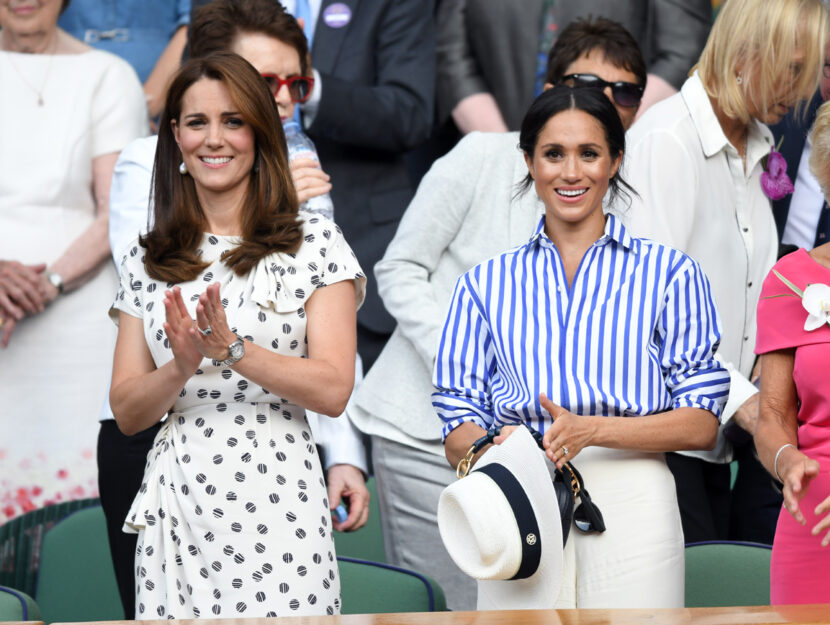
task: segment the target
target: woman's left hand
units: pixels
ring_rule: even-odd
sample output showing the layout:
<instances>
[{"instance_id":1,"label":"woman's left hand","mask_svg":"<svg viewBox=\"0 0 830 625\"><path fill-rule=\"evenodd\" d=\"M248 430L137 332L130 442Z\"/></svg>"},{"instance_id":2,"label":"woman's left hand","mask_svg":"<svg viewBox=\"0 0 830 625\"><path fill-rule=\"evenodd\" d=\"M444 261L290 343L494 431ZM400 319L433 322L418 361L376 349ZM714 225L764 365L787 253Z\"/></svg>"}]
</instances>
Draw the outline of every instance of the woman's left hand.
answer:
<instances>
[{"instance_id":1,"label":"woman's left hand","mask_svg":"<svg viewBox=\"0 0 830 625\"><path fill-rule=\"evenodd\" d=\"M504 443L508 437L516 430L521 426L505 426L500 429L500 432L498 436L494 437L493 442L498 445Z\"/></svg>"},{"instance_id":2,"label":"woman's left hand","mask_svg":"<svg viewBox=\"0 0 830 625\"><path fill-rule=\"evenodd\" d=\"M221 300L219 283L213 283L200 295L196 310L196 322L190 331L190 335L197 349L207 358L220 361L229 357L229 345L237 340L237 335L230 330ZM209 328L210 333L203 332Z\"/></svg>"},{"instance_id":3,"label":"woman's left hand","mask_svg":"<svg viewBox=\"0 0 830 625\"><path fill-rule=\"evenodd\" d=\"M543 393L539 397L542 407L550 413L553 418L553 422L543 436L543 445L547 456L561 470L565 462L572 460L579 454L581 450L590 445L594 432L593 422L589 418L577 416L552 402Z\"/></svg>"}]
</instances>

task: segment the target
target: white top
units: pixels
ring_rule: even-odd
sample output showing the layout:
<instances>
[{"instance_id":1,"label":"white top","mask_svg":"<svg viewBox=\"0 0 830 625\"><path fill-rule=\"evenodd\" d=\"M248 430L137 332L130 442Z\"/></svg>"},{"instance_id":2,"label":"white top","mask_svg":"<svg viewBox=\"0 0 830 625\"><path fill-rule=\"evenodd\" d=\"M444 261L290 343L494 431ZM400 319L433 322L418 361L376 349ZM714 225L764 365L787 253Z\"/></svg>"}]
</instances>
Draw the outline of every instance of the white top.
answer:
<instances>
[{"instance_id":1,"label":"white top","mask_svg":"<svg viewBox=\"0 0 830 625\"><path fill-rule=\"evenodd\" d=\"M141 233L145 233L148 225L148 212L152 170L158 137L154 136L134 140L121 152L114 171L110 199L110 222L109 237L114 260L118 263L133 240ZM346 464L355 466L368 475L365 449L360 434L345 414L336 420L326 417L320 418L314 413L307 413L316 442L324 449L325 470L336 464ZM100 418L104 420L113 418L109 403L105 401ZM356 364L355 384L358 385L363 376L359 360Z\"/></svg>"},{"instance_id":2,"label":"white top","mask_svg":"<svg viewBox=\"0 0 830 625\"><path fill-rule=\"evenodd\" d=\"M769 201L761 189L762 158L769 153L773 138L768 128L756 121L750 125L746 150L746 171L738 153L723 133L701 81L696 73L684 83L680 92L649 109L628 133L624 176L638 193L630 208L619 207L633 235L654 239L683 251L699 263L710 280L715 301L722 319L723 337L718 353L730 373L731 390L722 421L727 422L742 403L758 391L749 381L755 358L756 310L763 280L775 262L777 250L777 233ZM731 445L721 435L713 452L690 452L695 456L716 462L729 462L732 455Z\"/></svg>"},{"instance_id":3,"label":"white top","mask_svg":"<svg viewBox=\"0 0 830 625\"><path fill-rule=\"evenodd\" d=\"M92 168L94 158L121 150L127 143L146 132L147 122L143 91L133 69L125 61L109 53L92 50L81 54L53 56L0 52L0 236L0 258L28 263L53 263L95 220ZM90 416L99 412L110 377L114 332L105 315L117 285L115 269L107 262L98 274L80 288L58 298L45 311L18 324L7 349L0 351L0 461L0 499L7 503L0 510L0 523L32 506L39 507L51 501L94 496L97 492L95 449L98 426ZM43 105L38 107L36 90L43 85Z\"/></svg>"},{"instance_id":4,"label":"white top","mask_svg":"<svg viewBox=\"0 0 830 625\"><path fill-rule=\"evenodd\" d=\"M787 220L781 242L809 250L815 246L816 234L818 224L825 201L823 193L818 182L812 174L809 168L809 157L811 149L811 134L808 133L801 157L787 216Z\"/></svg>"}]
</instances>

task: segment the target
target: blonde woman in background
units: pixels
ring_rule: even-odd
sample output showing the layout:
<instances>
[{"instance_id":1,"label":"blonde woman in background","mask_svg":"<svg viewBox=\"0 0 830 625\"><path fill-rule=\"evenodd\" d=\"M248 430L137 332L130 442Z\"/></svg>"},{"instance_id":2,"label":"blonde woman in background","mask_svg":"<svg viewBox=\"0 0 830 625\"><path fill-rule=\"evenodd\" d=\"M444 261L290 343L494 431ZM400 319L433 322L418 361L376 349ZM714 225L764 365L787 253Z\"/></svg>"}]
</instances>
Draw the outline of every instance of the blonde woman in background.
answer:
<instances>
[{"instance_id":1,"label":"blonde woman in background","mask_svg":"<svg viewBox=\"0 0 830 625\"><path fill-rule=\"evenodd\" d=\"M682 250L699 262L711 281L715 301L723 320L723 335L718 354L730 372L731 387L716 448L711 452L669 453L669 462L676 479L686 542L729 538L770 543L781 500L765 471L759 465L750 442L734 449L724 432L750 438L758 419L758 391L751 379L755 360L756 308L763 280L777 258L777 235L769 197L761 182L773 141L767 125L777 123L792 108L813 95L819 83L829 16L820 0L730 0L721 8L696 69L678 94L648 110L629 133L628 179L639 193L625 217L635 235L650 238ZM740 467L735 487L731 492L729 462L736 457ZM740 427L727 425L732 418Z\"/></svg>"},{"instance_id":2,"label":"blonde woman in background","mask_svg":"<svg viewBox=\"0 0 830 625\"><path fill-rule=\"evenodd\" d=\"M830 586L822 572L830 569L830 483L830 386L826 372L826 363L830 357L830 261L830 242L810 250L799 249L781 259L765 281L758 307L758 332L756 352L761 355L761 411L755 441L761 459L768 471L783 483L784 509L779 517L773 547L771 569L771 603L830 603ZM830 187L830 107L826 104L820 108L813 130L809 165L826 196ZM804 292L804 302L784 280Z\"/></svg>"}]
</instances>

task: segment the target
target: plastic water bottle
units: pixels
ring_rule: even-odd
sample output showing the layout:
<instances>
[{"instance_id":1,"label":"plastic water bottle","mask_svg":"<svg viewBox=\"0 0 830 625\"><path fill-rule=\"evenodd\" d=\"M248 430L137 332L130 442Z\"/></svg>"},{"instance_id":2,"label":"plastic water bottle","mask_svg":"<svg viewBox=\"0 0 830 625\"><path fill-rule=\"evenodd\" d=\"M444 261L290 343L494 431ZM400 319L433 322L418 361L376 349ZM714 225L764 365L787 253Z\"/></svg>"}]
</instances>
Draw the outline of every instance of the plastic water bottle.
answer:
<instances>
[{"instance_id":1,"label":"plastic water bottle","mask_svg":"<svg viewBox=\"0 0 830 625\"><path fill-rule=\"evenodd\" d=\"M310 159L319 164L319 158L313 142L302 130L297 121L290 119L284 123L283 128L285 133L288 151L289 162L301 158ZM329 219L334 220L334 212L333 203L329 193L314 197L301 204L300 209L314 213L321 214Z\"/></svg>"}]
</instances>

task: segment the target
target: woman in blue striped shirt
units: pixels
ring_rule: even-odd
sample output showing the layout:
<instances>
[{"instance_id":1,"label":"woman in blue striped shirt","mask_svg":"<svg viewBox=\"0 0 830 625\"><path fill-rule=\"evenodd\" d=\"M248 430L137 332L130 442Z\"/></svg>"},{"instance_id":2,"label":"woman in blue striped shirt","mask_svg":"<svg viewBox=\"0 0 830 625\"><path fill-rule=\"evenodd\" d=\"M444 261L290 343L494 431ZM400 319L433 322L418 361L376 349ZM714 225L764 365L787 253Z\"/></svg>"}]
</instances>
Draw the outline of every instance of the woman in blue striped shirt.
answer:
<instances>
[{"instance_id":1,"label":"woman in blue striped shirt","mask_svg":"<svg viewBox=\"0 0 830 625\"><path fill-rule=\"evenodd\" d=\"M609 99L597 90L557 87L538 97L522 123L520 143L530 171L523 190L534 184L546 212L528 243L474 267L459 279L440 341L435 367L433 405L444 422L445 452L450 463L456 465L476 439L492 427L503 427L500 443L520 423L544 433L545 454L559 466L579 456L578 466L605 518L606 533L572 533L565 548L564 577L556 607L682 607L684 600L683 539L673 480L661 452L714 446L719 416L729 391L729 376L713 357L720 338L720 326L707 279L697 264L681 252L655 242L631 237L616 216L603 213L603 199L610 187L612 197L627 187L618 174L624 150L624 129Z\"/></svg>"}]
</instances>

